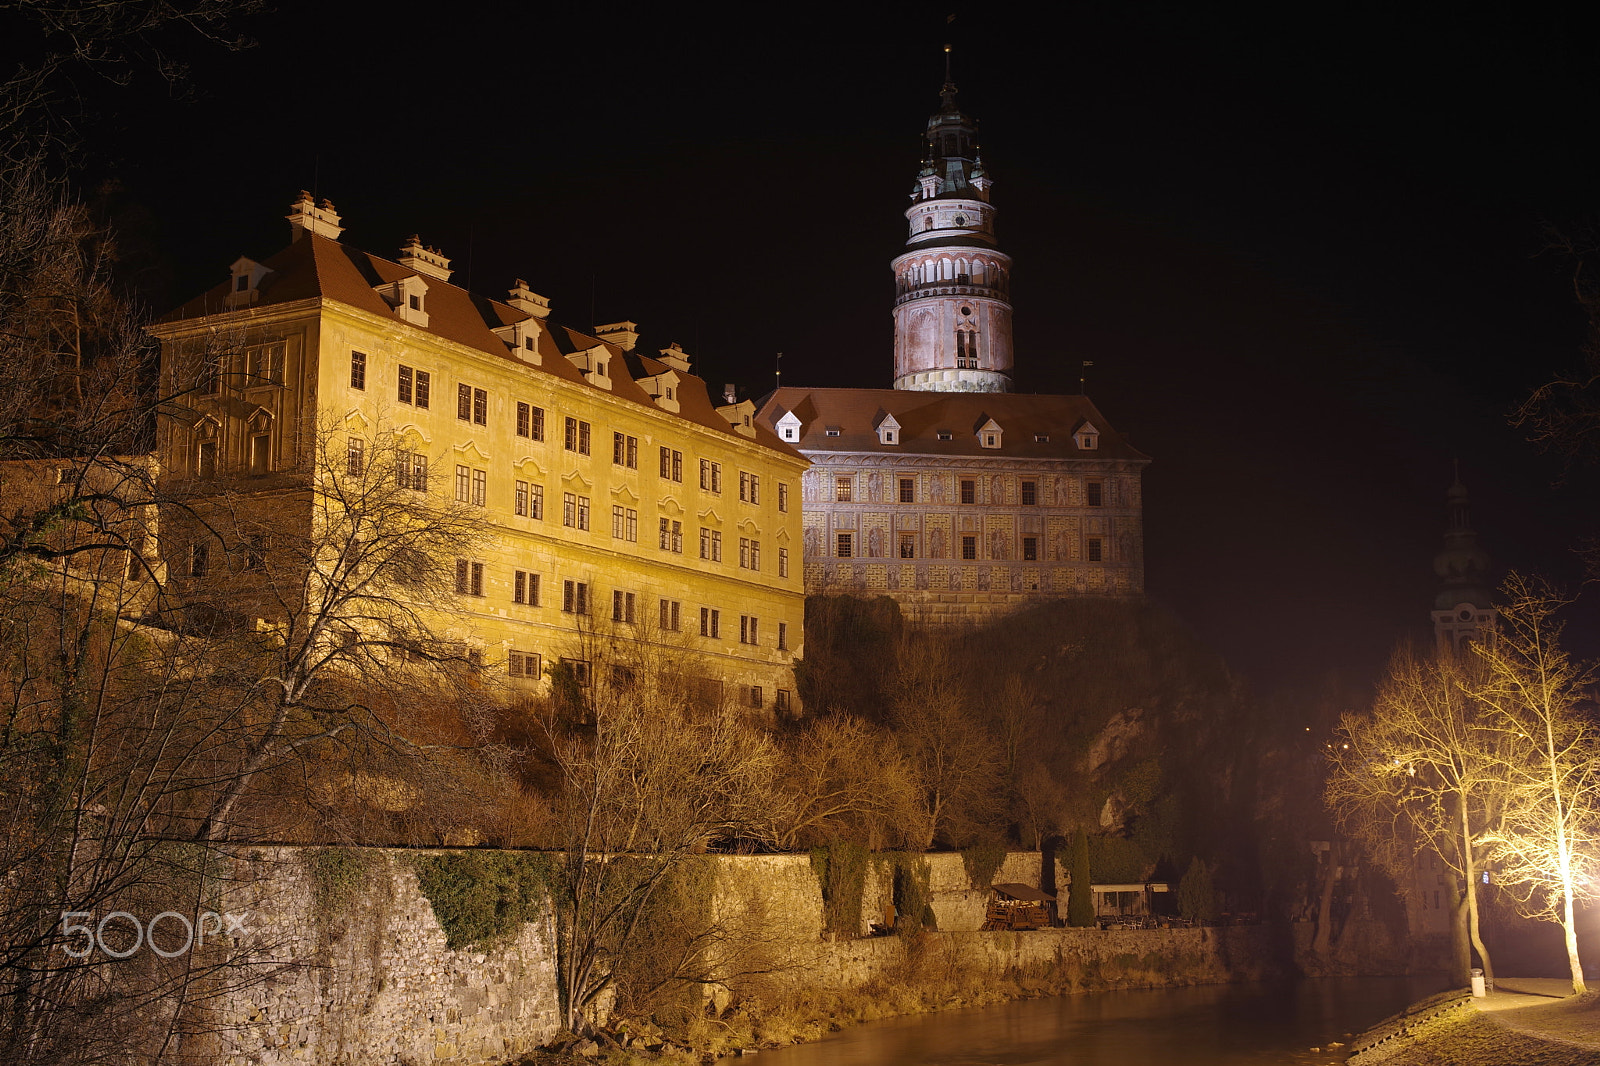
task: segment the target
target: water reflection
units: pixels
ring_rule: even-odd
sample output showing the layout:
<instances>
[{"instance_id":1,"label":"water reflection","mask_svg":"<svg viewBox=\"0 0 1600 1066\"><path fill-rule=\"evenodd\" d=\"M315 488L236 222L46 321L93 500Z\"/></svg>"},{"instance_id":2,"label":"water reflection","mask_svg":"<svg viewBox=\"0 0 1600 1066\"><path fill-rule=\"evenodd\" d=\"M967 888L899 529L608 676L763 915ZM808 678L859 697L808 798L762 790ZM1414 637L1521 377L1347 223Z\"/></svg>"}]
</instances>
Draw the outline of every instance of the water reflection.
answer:
<instances>
[{"instance_id":1,"label":"water reflection","mask_svg":"<svg viewBox=\"0 0 1600 1066\"><path fill-rule=\"evenodd\" d=\"M1052 998L875 1023L842 1032L818 1043L762 1053L763 1066L1164 1066L1271 1066L1342 1063L1346 1048L1329 1048L1412 1002L1446 987L1440 980L1423 978L1340 978L1266 984L1209 986L1185 989L1106 993Z\"/></svg>"}]
</instances>

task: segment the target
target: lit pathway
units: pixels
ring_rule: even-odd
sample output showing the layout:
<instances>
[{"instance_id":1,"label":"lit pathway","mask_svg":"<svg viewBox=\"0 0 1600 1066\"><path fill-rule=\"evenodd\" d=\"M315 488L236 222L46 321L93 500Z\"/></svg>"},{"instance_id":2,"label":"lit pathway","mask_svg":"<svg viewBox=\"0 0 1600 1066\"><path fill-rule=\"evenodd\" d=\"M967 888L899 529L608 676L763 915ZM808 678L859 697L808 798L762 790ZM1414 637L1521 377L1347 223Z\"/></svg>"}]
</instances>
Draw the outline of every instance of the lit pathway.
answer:
<instances>
[{"instance_id":1,"label":"lit pathway","mask_svg":"<svg viewBox=\"0 0 1600 1066\"><path fill-rule=\"evenodd\" d=\"M1496 992L1484 998L1472 1000L1473 1005L1498 1025L1534 1037L1592 1049L1596 1055L1595 1061L1600 1062L1600 992L1592 992L1582 997L1573 997L1569 980L1506 978L1497 981Z\"/></svg>"}]
</instances>

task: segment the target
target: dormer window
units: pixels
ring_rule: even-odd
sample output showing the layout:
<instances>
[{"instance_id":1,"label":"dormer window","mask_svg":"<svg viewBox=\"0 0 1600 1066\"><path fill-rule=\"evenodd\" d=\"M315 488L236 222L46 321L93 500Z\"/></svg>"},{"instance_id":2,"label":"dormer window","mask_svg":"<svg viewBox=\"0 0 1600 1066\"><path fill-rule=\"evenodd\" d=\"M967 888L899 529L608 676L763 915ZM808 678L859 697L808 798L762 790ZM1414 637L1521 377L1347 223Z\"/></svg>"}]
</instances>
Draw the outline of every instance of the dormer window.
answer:
<instances>
[{"instance_id":1,"label":"dormer window","mask_svg":"<svg viewBox=\"0 0 1600 1066\"><path fill-rule=\"evenodd\" d=\"M1039 433L1034 433L1034 441L1037 443L1048 443L1050 440L1049 434Z\"/></svg>"},{"instance_id":2,"label":"dormer window","mask_svg":"<svg viewBox=\"0 0 1600 1066\"><path fill-rule=\"evenodd\" d=\"M672 400L675 398L674 393L674 388L671 386L667 386L665 390L665 399Z\"/></svg>"},{"instance_id":3,"label":"dormer window","mask_svg":"<svg viewBox=\"0 0 1600 1066\"><path fill-rule=\"evenodd\" d=\"M375 291L394 309L397 317L410 324L425 328L429 325L429 316L425 308L425 299L429 284L419 275L411 275L390 283L373 287Z\"/></svg>"},{"instance_id":4,"label":"dormer window","mask_svg":"<svg viewBox=\"0 0 1600 1066\"><path fill-rule=\"evenodd\" d=\"M876 425L876 431L880 445L890 446L898 445L900 425L893 415L885 412L881 416Z\"/></svg>"},{"instance_id":5,"label":"dormer window","mask_svg":"<svg viewBox=\"0 0 1600 1066\"><path fill-rule=\"evenodd\" d=\"M827 437L837 437L841 436L842 431L839 426L829 426L824 430Z\"/></svg>"},{"instance_id":6,"label":"dormer window","mask_svg":"<svg viewBox=\"0 0 1600 1066\"><path fill-rule=\"evenodd\" d=\"M411 311L422 311L422 299L420 295L412 294L408 296L408 305Z\"/></svg>"},{"instance_id":7,"label":"dormer window","mask_svg":"<svg viewBox=\"0 0 1600 1066\"><path fill-rule=\"evenodd\" d=\"M242 256L231 265L232 282L231 289L225 300L226 307L248 306L254 304L260 299L260 286L270 271L263 265Z\"/></svg>"},{"instance_id":8,"label":"dormer window","mask_svg":"<svg viewBox=\"0 0 1600 1066\"><path fill-rule=\"evenodd\" d=\"M941 430L936 433L937 440L942 441L953 441L953 432L948 430Z\"/></svg>"},{"instance_id":9,"label":"dormer window","mask_svg":"<svg viewBox=\"0 0 1600 1066\"><path fill-rule=\"evenodd\" d=\"M1086 422L1075 432L1074 439L1077 448L1081 450L1096 450L1098 446L1098 440L1099 436L1097 428Z\"/></svg>"},{"instance_id":10,"label":"dormer window","mask_svg":"<svg viewBox=\"0 0 1600 1066\"><path fill-rule=\"evenodd\" d=\"M976 432L981 446L987 449L1001 449L1003 438L1003 431L999 424L991 418L986 421Z\"/></svg>"},{"instance_id":11,"label":"dormer window","mask_svg":"<svg viewBox=\"0 0 1600 1066\"><path fill-rule=\"evenodd\" d=\"M801 423L798 417L791 411L787 411L774 423L781 440L791 443L795 443L799 441L801 433Z\"/></svg>"}]
</instances>

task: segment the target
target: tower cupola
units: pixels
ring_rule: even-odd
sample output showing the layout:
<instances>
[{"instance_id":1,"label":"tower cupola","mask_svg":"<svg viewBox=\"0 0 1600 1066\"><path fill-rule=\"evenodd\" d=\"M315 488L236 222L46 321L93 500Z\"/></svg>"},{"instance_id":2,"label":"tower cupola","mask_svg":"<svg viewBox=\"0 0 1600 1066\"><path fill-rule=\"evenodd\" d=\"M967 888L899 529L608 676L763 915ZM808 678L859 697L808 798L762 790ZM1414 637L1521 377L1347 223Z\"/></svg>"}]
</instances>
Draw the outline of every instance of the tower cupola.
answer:
<instances>
[{"instance_id":1,"label":"tower cupola","mask_svg":"<svg viewBox=\"0 0 1600 1066\"><path fill-rule=\"evenodd\" d=\"M957 89L950 75L947 45L945 82L940 92L940 109L927 120L924 161L911 192L911 205L904 211L908 222L907 250L891 263L896 278L895 323L895 388L924 391L1009 392L1012 387L1012 336L1009 285L1011 259L997 249L989 193L993 183L980 161L977 123L956 105Z\"/></svg>"}]
</instances>

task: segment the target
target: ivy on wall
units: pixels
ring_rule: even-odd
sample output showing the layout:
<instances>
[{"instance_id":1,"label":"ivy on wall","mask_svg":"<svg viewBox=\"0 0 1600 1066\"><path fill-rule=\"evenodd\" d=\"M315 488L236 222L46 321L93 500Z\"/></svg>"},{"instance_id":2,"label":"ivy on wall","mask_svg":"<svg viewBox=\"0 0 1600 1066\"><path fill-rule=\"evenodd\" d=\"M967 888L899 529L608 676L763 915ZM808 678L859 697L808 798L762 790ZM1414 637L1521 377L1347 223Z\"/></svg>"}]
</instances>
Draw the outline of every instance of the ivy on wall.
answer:
<instances>
[{"instance_id":1,"label":"ivy on wall","mask_svg":"<svg viewBox=\"0 0 1600 1066\"><path fill-rule=\"evenodd\" d=\"M836 841L826 847L812 848L811 865L821 887L824 905L824 931L847 937L860 936L864 889L869 854L863 846L850 842Z\"/></svg>"},{"instance_id":2,"label":"ivy on wall","mask_svg":"<svg viewBox=\"0 0 1600 1066\"><path fill-rule=\"evenodd\" d=\"M492 947L515 938L523 923L538 918L546 904L551 871L549 858L541 854L476 850L417 855L411 859L422 892L427 897L451 950Z\"/></svg>"},{"instance_id":3,"label":"ivy on wall","mask_svg":"<svg viewBox=\"0 0 1600 1066\"><path fill-rule=\"evenodd\" d=\"M991 842L962 849L960 853L969 882L974 889L985 890L990 888L995 876L1003 865L1008 853L1006 846L999 842Z\"/></svg>"}]
</instances>

